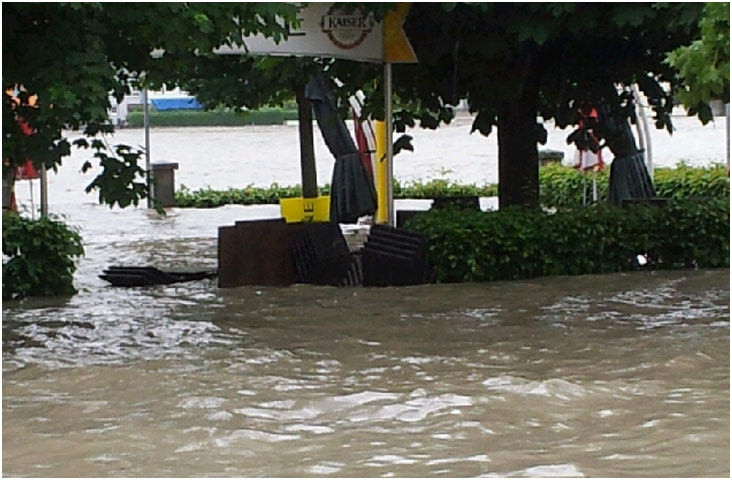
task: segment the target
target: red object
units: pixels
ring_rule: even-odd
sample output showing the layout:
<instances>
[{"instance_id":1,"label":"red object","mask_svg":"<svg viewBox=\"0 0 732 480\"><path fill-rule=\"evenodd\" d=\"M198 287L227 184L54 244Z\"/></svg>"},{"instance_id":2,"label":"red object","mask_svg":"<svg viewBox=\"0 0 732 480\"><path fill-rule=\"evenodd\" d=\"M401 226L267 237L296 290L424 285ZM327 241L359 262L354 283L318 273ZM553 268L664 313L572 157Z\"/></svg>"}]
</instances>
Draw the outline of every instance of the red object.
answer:
<instances>
[{"instance_id":1,"label":"red object","mask_svg":"<svg viewBox=\"0 0 732 480\"><path fill-rule=\"evenodd\" d=\"M26 160L24 164L16 169L16 180L31 180L41 178L38 172L35 168L31 160Z\"/></svg>"},{"instance_id":2,"label":"red object","mask_svg":"<svg viewBox=\"0 0 732 480\"><path fill-rule=\"evenodd\" d=\"M23 117L17 117L17 122L20 128L22 133L27 136L29 136L33 135L33 131L29 124L25 121Z\"/></svg>"},{"instance_id":3,"label":"red object","mask_svg":"<svg viewBox=\"0 0 732 480\"><path fill-rule=\"evenodd\" d=\"M28 159L24 164L16 169L15 180L22 180L26 179L29 180L38 179L40 176L33 164L32 160ZM18 125L22 133L27 136L33 135L33 130L27 122L22 117L18 117L17 120Z\"/></svg>"},{"instance_id":4,"label":"red object","mask_svg":"<svg viewBox=\"0 0 732 480\"><path fill-rule=\"evenodd\" d=\"M602 158L602 153L599 147L599 142L592 129L592 125L598 122L599 116L596 108L591 108L589 112L585 113L582 109L578 110L579 117L578 126L581 129L586 130L595 145L598 149L596 153L589 150L577 150L574 168L584 171L591 170L599 171L604 169L605 164Z\"/></svg>"},{"instance_id":5,"label":"red object","mask_svg":"<svg viewBox=\"0 0 732 480\"><path fill-rule=\"evenodd\" d=\"M354 112L353 116L356 141L362 162L370 178L373 179L373 174L371 158L371 154L363 127L357 115Z\"/></svg>"}]
</instances>

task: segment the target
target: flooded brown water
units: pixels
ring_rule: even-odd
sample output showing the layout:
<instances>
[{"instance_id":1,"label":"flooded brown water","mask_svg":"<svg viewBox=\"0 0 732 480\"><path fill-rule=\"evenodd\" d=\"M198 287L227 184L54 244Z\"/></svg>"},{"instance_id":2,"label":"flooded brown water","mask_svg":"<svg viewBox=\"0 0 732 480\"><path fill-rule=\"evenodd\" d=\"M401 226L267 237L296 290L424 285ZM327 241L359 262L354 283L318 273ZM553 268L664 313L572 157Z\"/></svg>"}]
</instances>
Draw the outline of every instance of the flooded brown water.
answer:
<instances>
[{"instance_id":1,"label":"flooded brown water","mask_svg":"<svg viewBox=\"0 0 732 480\"><path fill-rule=\"evenodd\" d=\"M343 289L307 286L219 289L213 280L149 288L118 289L105 286L94 276L105 262L136 258L146 261L177 256L180 267L215 266L215 239L193 237L132 243L106 240L91 245L79 273L80 293L67 301L37 300L3 305L3 475L10 476L729 476L729 270L653 272L537 279L529 281L375 289ZM137 222L150 221L140 213Z\"/></svg>"},{"instance_id":2,"label":"flooded brown water","mask_svg":"<svg viewBox=\"0 0 732 480\"><path fill-rule=\"evenodd\" d=\"M90 179L77 173L83 159L76 153L57 175L50 175L51 210L81 228L87 252L74 279L80 293L66 300L33 300L3 303L3 470L4 476L336 476L385 476L730 476L729 318L729 270L646 272L475 284L376 289L340 289L308 286L218 289L214 280L147 288L115 289L96 277L110 264L133 264L192 270L216 268L216 229L237 220L278 216L277 206L229 206L211 210L170 210L166 218L142 209L110 210L81 192ZM193 187L297 182L297 169L274 167L291 153L272 155L268 178L256 157L297 128L275 127L249 130L221 129L153 131L154 159L180 161L179 182ZM429 177L430 165L448 168L464 182L494 181L495 157L460 136L470 166L453 162L446 153L457 130L446 130L413 165L403 156L401 178ZM719 161L720 147L696 162ZM135 132L124 131L116 141L134 143ZM241 135L242 153L232 140L232 132ZM20 202L28 185L20 185Z\"/></svg>"}]
</instances>

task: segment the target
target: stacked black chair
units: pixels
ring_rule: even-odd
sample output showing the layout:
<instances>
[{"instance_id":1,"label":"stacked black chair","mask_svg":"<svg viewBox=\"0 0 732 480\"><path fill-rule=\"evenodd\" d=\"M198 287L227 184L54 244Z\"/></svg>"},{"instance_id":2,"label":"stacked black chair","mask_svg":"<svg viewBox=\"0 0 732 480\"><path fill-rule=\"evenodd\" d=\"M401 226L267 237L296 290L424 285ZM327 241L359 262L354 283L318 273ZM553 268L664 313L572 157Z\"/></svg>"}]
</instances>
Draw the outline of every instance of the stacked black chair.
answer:
<instances>
[{"instance_id":1,"label":"stacked black chair","mask_svg":"<svg viewBox=\"0 0 732 480\"><path fill-rule=\"evenodd\" d=\"M357 286L361 284L358 260L355 255L351 254L338 224L333 222L321 223L303 224L294 236L291 245L291 252L295 269L297 283L338 286Z\"/></svg>"},{"instance_id":2,"label":"stacked black chair","mask_svg":"<svg viewBox=\"0 0 732 480\"><path fill-rule=\"evenodd\" d=\"M375 225L371 227L369 236L361 251L361 258L363 281L363 286L395 286L414 285L435 282L435 275L427 260L427 254L426 241L421 234L400 228L395 228L383 225Z\"/></svg>"}]
</instances>

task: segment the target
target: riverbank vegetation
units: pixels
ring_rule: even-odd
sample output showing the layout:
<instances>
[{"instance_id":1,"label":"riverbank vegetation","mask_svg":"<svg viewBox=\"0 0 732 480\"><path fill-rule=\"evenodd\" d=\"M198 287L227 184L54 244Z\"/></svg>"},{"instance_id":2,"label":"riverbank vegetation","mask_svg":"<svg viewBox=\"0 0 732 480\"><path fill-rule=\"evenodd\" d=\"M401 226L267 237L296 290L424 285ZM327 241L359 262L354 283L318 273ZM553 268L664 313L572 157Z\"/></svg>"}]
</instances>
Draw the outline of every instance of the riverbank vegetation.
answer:
<instances>
[{"instance_id":1,"label":"riverbank vegetation","mask_svg":"<svg viewBox=\"0 0 732 480\"><path fill-rule=\"evenodd\" d=\"M290 120L297 120L298 115L296 110L276 107L269 107L256 110L243 112L227 111L193 111L181 110L160 112L150 111L150 126L155 127L191 127L214 126L237 126L260 125L281 125ZM134 111L129 114L127 119L129 128L143 128L144 114L140 111Z\"/></svg>"},{"instance_id":2,"label":"riverbank vegetation","mask_svg":"<svg viewBox=\"0 0 732 480\"><path fill-rule=\"evenodd\" d=\"M2 220L2 246L3 254L2 277L2 300L21 298L29 296L65 296L74 294L73 275L76 269L76 259L84 254L81 237L75 229L58 220L47 217L43 217L37 220L30 219L13 212L4 212Z\"/></svg>"},{"instance_id":3,"label":"riverbank vegetation","mask_svg":"<svg viewBox=\"0 0 732 480\"><path fill-rule=\"evenodd\" d=\"M675 168L657 168L654 172L654 182L659 197L672 198L706 197L729 198L729 180L725 166L695 167L680 165ZM231 188L223 190L204 188L193 191L183 186L176 194L177 205L181 208L213 208L229 204L251 205L262 204L279 204L279 199L301 196L300 186L284 186L273 184L269 187L255 187L251 185L244 188ZM592 174L584 174L572 168L555 164L551 164L540 168L540 200L542 205L548 208L576 207L583 204L583 194L591 199ZM497 185L460 184L444 179L435 179L423 182L401 182L394 180L394 197L398 199L433 199L437 197L473 196L488 197L497 196ZM597 173L598 202L607 201L609 174L606 170ZM329 195L329 185L320 186L320 195Z\"/></svg>"},{"instance_id":4,"label":"riverbank vegetation","mask_svg":"<svg viewBox=\"0 0 732 480\"><path fill-rule=\"evenodd\" d=\"M608 202L609 182L609 168L596 173L583 173L575 169L555 164L550 164L540 168L539 174L540 184L540 204L545 207L575 207L583 204L583 198L592 199L592 187L593 177L597 180L598 202ZM700 197L728 198L730 194L729 179L725 165L716 165L709 167L693 167L681 164L673 168L655 168L653 174L654 186L658 197L679 199L683 198Z\"/></svg>"},{"instance_id":5,"label":"riverbank vegetation","mask_svg":"<svg viewBox=\"0 0 732 480\"><path fill-rule=\"evenodd\" d=\"M285 198L298 197L302 195L301 186L282 186L274 182L270 187L256 187L252 185L242 188L231 188L220 190L213 189L209 187L196 190L191 190L182 185L175 195L178 208L214 208L230 204L248 205L271 204L279 204L280 199ZM397 180L394 181L394 197L398 199L431 199L437 196L475 196L484 197L497 195L497 186L491 185L460 184L442 179L436 179L425 182L410 182L402 183ZM326 184L319 187L319 195L330 195L330 185Z\"/></svg>"},{"instance_id":6,"label":"riverbank vegetation","mask_svg":"<svg viewBox=\"0 0 732 480\"><path fill-rule=\"evenodd\" d=\"M729 219L729 198L709 199L673 199L662 207L651 205L634 205L620 208L604 203L578 208L562 209L551 215L540 210L512 207L491 212L482 212L472 209L435 209L418 214L407 222L407 227L425 235L428 247L428 259L435 268L440 282L477 282L518 279L552 275L575 275L620 272L638 269L709 268L729 267L730 224Z\"/></svg>"}]
</instances>

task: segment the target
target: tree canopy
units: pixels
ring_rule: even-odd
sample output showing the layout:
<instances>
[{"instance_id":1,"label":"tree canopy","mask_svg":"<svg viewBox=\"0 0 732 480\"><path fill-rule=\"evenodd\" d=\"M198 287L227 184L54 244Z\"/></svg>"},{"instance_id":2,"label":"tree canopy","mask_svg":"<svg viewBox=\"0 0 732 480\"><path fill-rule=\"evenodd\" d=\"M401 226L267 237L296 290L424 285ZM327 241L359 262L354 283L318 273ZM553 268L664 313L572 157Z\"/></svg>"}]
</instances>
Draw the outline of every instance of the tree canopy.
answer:
<instances>
[{"instance_id":1,"label":"tree canopy","mask_svg":"<svg viewBox=\"0 0 732 480\"><path fill-rule=\"evenodd\" d=\"M19 103L6 93L3 104L3 152L10 165L29 157L53 169L71 150L63 130L81 128L94 142L79 141L77 146L95 149L102 170L88 187L100 190L100 200L110 204L136 203L146 192L137 160L141 152L122 146L112 156L96 135L113 130L106 117L110 93L119 98L133 85L155 88L163 84L183 86L210 107L219 104L251 108L292 98L294 84L303 82L311 72L324 71L343 82L334 93L343 98L362 88L371 101L366 110L383 119L383 84L379 65L324 59L290 59L247 56L215 56L212 49L258 31L276 39L286 36L290 25L296 24L298 5L259 3L169 3L135 4L115 3L45 4L11 3L3 6L3 90L16 92ZM598 3L414 3L404 26L420 61L414 65L394 65L395 125L398 131L417 122L428 129L452 121L454 105L466 98L475 117L472 130L487 135L498 129L500 205L520 204L534 206L538 204L538 173L537 144L546 140L544 121L551 120L560 128L577 124L580 106L606 103L616 118L634 120L633 106L626 89L637 82L655 111L655 126L672 131L670 113L677 84L684 78L689 92L699 90L684 72L679 53L666 62L667 52L675 52L698 39L704 4ZM721 22L701 23L703 40L718 34ZM29 138L19 133L18 116L26 120L36 133ZM715 54L729 62L728 31L726 53L714 44ZM369 10L381 16L390 5L369 5ZM161 59L150 56L153 49L165 50ZM37 94L37 107L28 105L28 96ZM715 7L706 7L707 16L718 17ZM672 90L660 87L666 81Z\"/></svg>"},{"instance_id":2,"label":"tree canopy","mask_svg":"<svg viewBox=\"0 0 732 480\"><path fill-rule=\"evenodd\" d=\"M463 98L467 99L472 112L477 113L472 129L486 135L498 127L500 205L521 204L536 207L538 198L538 175L537 144L546 141L546 131L542 121L553 120L559 128L577 124L579 106L606 103L627 118L633 119L632 102L626 102L617 87L627 88L636 82L647 96L655 112L656 127L672 130L669 113L673 106L672 93L660 87L661 81L675 86L675 71L664 61L666 53L694 39L702 6L697 4L603 3L527 3L429 4L413 4L405 27L421 63L395 67L396 93L401 97L418 98L435 112Z\"/></svg>"},{"instance_id":3,"label":"tree canopy","mask_svg":"<svg viewBox=\"0 0 732 480\"><path fill-rule=\"evenodd\" d=\"M123 206L138 202L147 192L142 169L136 164L141 152L126 146L108 147L99 135L112 132L113 128L108 119L109 98L111 94L119 100L134 87L156 88L165 83L174 85L180 82L189 65L201 57L212 56L213 48L240 39L244 35L259 33L278 39L288 35L290 25L296 22L297 6L290 4L242 3L11 3L3 5L3 140L4 172L30 158L37 164L55 169L73 148L64 131L82 129L91 142L82 139L75 143L78 148L93 148L101 169L87 189L98 189L101 202ZM32 129L34 135L24 135L20 130L23 121ZM160 48L166 53L155 59L150 52ZM84 170L93 167L88 161Z\"/></svg>"},{"instance_id":4,"label":"tree canopy","mask_svg":"<svg viewBox=\"0 0 732 480\"><path fill-rule=\"evenodd\" d=\"M705 5L703 16L699 22L700 36L689 44L677 48L667 55L667 63L678 71L681 87L675 97L689 108L691 113L697 113L702 122L707 123L713 116L708 104L710 100L719 99L729 103L730 87L730 4L726 2L712 2Z\"/></svg>"}]
</instances>

